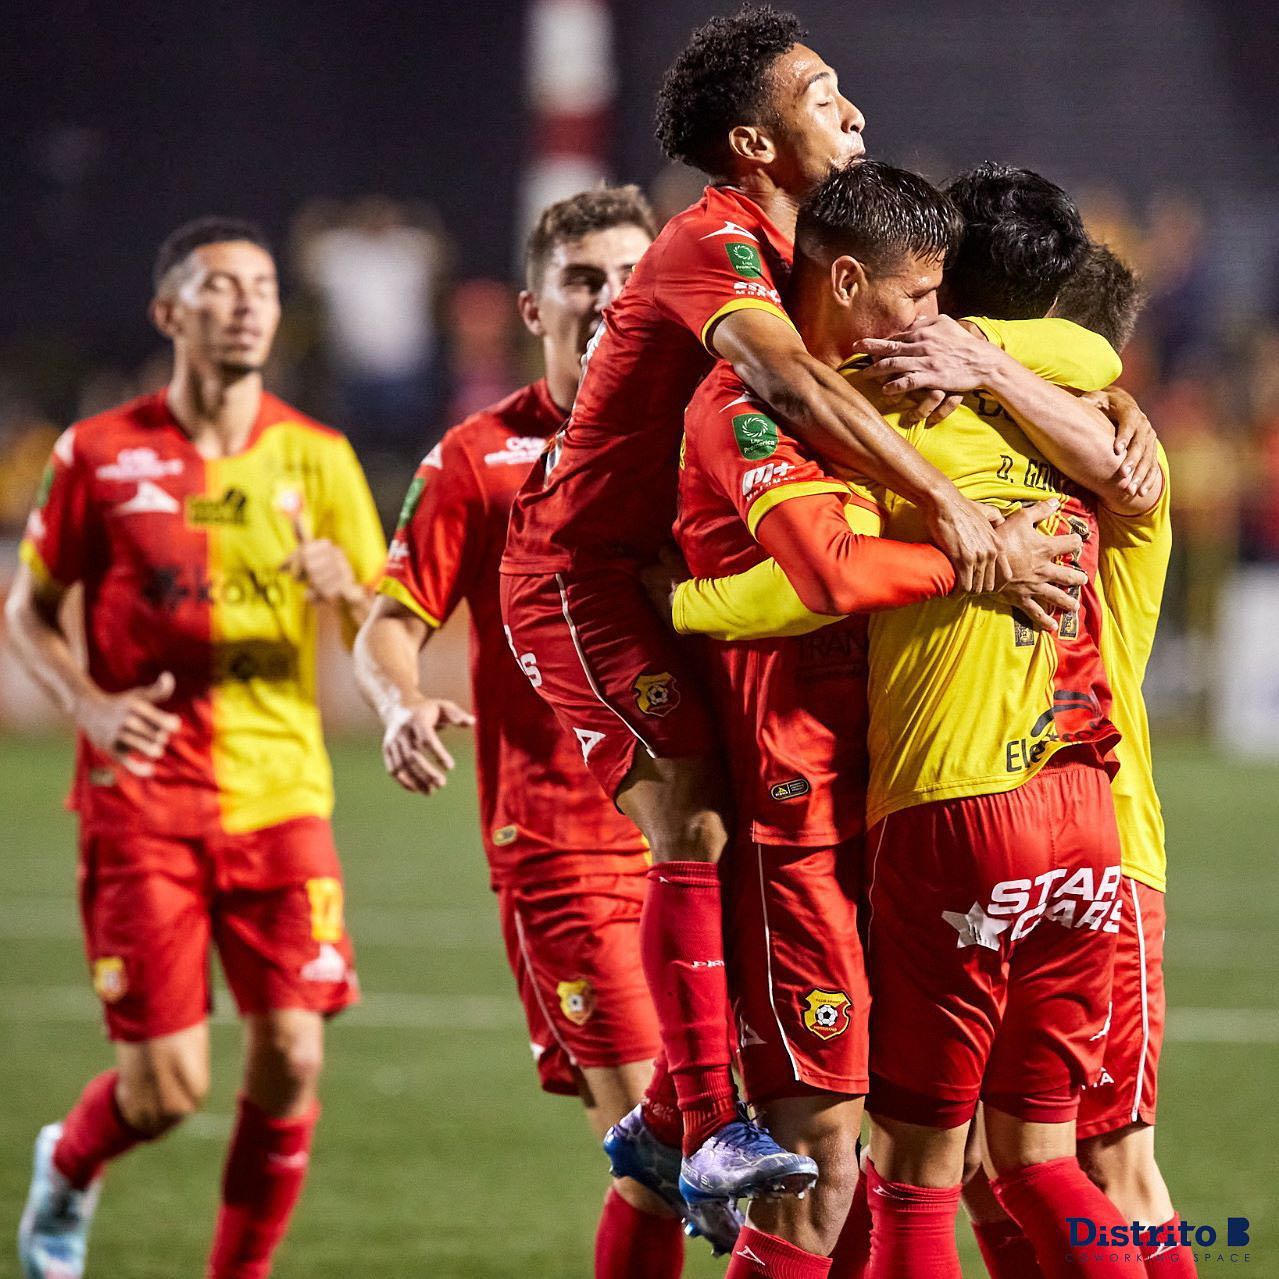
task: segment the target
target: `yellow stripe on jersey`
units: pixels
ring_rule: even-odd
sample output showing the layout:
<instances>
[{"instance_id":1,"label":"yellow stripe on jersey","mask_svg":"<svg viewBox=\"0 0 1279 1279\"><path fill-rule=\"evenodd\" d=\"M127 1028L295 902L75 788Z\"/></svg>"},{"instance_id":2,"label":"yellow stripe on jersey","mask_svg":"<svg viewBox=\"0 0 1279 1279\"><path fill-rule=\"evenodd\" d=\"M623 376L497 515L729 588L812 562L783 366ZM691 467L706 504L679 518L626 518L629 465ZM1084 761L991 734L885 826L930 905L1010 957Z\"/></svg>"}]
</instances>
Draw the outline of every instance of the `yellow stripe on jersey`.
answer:
<instances>
[{"instance_id":1,"label":"yellow stripe on jersey","mask_svg":"<svg viewBox=\"0 0 1279 1279\"><path fill-rule=\"evenodd\" d=\"M43 598L60 597L68 588L53 576L33 541L28 537L24 537L19 547L19 559L30 571L34 580L37 593Z\"/></svg>"},{"instance_id":2,"label":"yellow stripe on jersey","mask_svg":"<svg viewBox=\"0 0 1279 1279\"><path fill-rule=\"evenodd\" d=\"M813 480L780 485L766 490L753 502L747 512L747 524L752 536L763 517L783 502L797 498L827 493L847 495L847 487L836 480L827 481Z\"/></svg>"},{"instance_id":3,"label":"yellow stripe on jersey","mask_svg":"<svg viewBox=\"0 0 1279 1279\"><path fill-rule=\"evenodd\" d=\"M329 538L346 554L358 579L368 581L380 570L385 555L381 532L368 486L347 440L302 424L286 421L269 427L245 453L206 463L206 493L198 512L209 538L210 619L214 667L211 691L213 731L212 759L225 831L243 833L302 816L329 817L333 804L332 778L316 702L316 610L306 599L306 587L280 568L298 544L289 514L298 513L308 534Z\"/></svg>"},{"instance_id":4,"label":"yellow stripe on jersey","mask_svg":"<svg viewBox=\"0 0 1279 1279\"><path fill-rule=\"evenodd\" d=\"M1162 892L1166 887L1165 825L1154 781L1148 720L1142 687L1156 629L1172 543L1168 463L1161 445L1158 453L1164 476L1163 491L1153 509L1139 516L1127 516L1103 510L1099 514L1100 546L1097 588L1103 611L1101 651L1113 694L1112 720L1123 736L1115 752L1121 766L1112 784L1124 873Z\"/></svg>"},{"instance_id":5,"label":"yellow stripe on jersey","mask_svg":"<svg viewBox=\"0 0 1279 1279\"><path fill-rule=\"evenodd\" d=\"M993 344L1006 351L1034 373L1050 382L1084 391L1098 390L1110 385L1121 375L1123 368L1121 359L1105 338L1066 319L1052 318L1033 320L997 320L981 317L965 317L966 321L978 327Z\"/></svg>"},{"instance_id":6,"label":"yellow stripe on jersey","mask_svg":"<svg viewBox=\"0 0 1279 1279\"><path fill-rule=\"evenodd\" d=\"M702 344L712 356L719 358L717 353L710 345L710 335L717 324L724 318L734 312L747 309L757 309L765 311L783 320L789 327L794 328L793 321L781 307L763 298L753 297L744 297L731 300L716 311L703 325L700 336Z\"/></svg>"},{"instance_id":7,"label":"yellow stripe on jersey","mask_svg":"<svg viewBox=\"0 0 1279 1279\"><path fill-rule=\"evenodd\" d=\"M423 608L409 590L399 580L389 577L383 577L376 588L378 593L394 599L412 612L433 629L439 630L443 623Z\"/></svg>"}]
</instances>

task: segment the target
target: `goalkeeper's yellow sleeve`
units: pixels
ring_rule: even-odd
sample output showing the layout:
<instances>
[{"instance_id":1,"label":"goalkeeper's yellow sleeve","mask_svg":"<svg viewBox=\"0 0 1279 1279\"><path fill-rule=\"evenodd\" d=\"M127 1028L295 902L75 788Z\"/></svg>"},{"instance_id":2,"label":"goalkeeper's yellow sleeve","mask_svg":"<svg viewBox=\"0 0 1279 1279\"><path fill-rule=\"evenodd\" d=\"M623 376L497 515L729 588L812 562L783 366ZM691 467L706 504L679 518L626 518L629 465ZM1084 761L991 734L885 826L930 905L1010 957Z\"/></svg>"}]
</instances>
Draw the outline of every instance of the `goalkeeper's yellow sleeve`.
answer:
<instances>
[{"instance_id":1,"label":"goalkeeper's yellow sleeve","mask_svg":"<svg viewBox=\"0 0 1279 1279\"><path fill-rule=\"evenodd\" d=\"M843 619L839 616L814 613L805 606L777 562L770 558L739 574L718 578L691 579L679 584L673 597L672 614L674 627L680 634L703 634L722 641L738 641L803 635Z\"/></svg>"},{"instance_id":2,"label":"goalkeeper's yellow sleeve","mask_svg":"<svg viewBox=\"0 0 1279 1279\"><path fill-rule=\"evenodd\" d=\"M995 320L983 317L964 317L967 321L978 327L986 337L1035 374L1052 383L1084 391L1098 390L1108 386L1120 376L1123 366L1118 354L1105 338L1068 320L1055 317L1025 320Z\"/></svg>"}]
</instances>

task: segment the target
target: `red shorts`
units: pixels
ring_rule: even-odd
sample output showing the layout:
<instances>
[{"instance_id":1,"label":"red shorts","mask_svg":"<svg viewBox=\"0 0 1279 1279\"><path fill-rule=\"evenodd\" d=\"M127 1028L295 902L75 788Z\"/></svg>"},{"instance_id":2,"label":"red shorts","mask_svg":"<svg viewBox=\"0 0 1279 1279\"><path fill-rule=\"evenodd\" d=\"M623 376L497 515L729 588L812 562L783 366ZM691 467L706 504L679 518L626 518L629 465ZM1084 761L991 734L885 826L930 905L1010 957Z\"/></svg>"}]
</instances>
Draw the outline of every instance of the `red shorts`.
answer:
<instances>
[{"instance_id":1,"label":"red shorts","mask_svg":"<svg viewBox=\"0 0 1279 1279\"><path fill-rule=\"evenodd\" d=\"M660 622L635 571L622 567L575 575L501 576L502 610L512 650L533 685L581 747L585 763L610 798L615 798L633 763L637 746L654 758L708 755L715 743L710 717L699 691L706 683L696 672L687 646Z\"/></svg>"},{"instance_id":2,"label":"red shorts","mask_svg":"<svg viewBox=\"0 0 1279 1279\"><path fill-rule=\"evenodd\" d=\"M833 847L801 848L738 843L720 861L728 987L737 1029L739 1062L744 1094L753 1105L818 1090L859 1096L867 1091L870 996L858 927L858 898L863 870L864 842L860 836Z\"/></svg>"},{"instance_id":3,"label":"red shorts","mask_svg":"<svg viewBox=\"0 0 1279 1279\"><path fill-rule=\"evenodd\" d=\"M1164 893L1126 876L1121 887L1122 910L1114 967L1110 1022L1099 1081L1084 1091L1077 1121L1077 1136L1087 1138L1114 1132L1138 1123L1154 1125L1156 1117L1158 1063L1163 1041L1166 1010L1163 964L1164 937L1166 924Z\"/></svg>"},{"instance_id":4,"label":"red shorts","mask_svg":"<svg viewBox=\"0 0 1279 1279\"><path fill-rule=\"evenodd\" d=\"M640 917L647 886L646 873L587 875L531 889L503 888L498 891L500 918L509 961L524 1006L532 1050L544 1091L577 1096L579 1068L612 1067L655 1058L660 1046L657 1021L642 968L640 950Z\"/></svg>"},{"instance_id":5,"label":"red shorts","mask_svg":"<svg viewBox=\"0 0 1279 1279\"><path fill-rule=\"evenodd\" d=\"M1107 774L1102 767L1067 757L1011 792L923 804L892 814L870 831L869 966L876 1007L871 1020L871 1114L946 1129L969 1121L980 1099L1027 1122L1060 1123L1075 1118L1082 1089L1096 1078L1102 1058L1120 906L1120 851Z\"/></svg>"},{"instance_id":6,"label":"red shorts","mask_svg":"<svg viewBox=\"0 0 1279 1279\"><path fill-rule=\"evenodd\" d=\"M227 981L242 1015L295 1007L332 1015L358 999L351 942L344 927L342 872L327 820L304 817L248 834L185 839L139 831L81 831L80 906L94 987L102 1002L111 1039L139 1043L203 1022L212 1006L209 961L210 942L216 945ZM257 889L226 885L227 866L246 862L287 866L296 878Z\"/></svg>"}]
</instances>

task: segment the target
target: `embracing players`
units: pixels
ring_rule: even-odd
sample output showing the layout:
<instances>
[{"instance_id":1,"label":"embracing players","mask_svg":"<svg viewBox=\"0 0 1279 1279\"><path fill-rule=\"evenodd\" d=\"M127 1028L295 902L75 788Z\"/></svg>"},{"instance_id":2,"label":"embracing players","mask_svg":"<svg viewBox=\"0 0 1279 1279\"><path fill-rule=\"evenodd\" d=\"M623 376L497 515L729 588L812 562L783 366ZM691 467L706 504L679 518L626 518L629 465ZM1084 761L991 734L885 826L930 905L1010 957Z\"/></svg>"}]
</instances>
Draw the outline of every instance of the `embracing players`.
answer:
<instances>
[{"instance_id":1,"label":"embracing players","mask_svg":"<svg viewBox=\"0 0 1279 1279\"><path fill-rule=\"evenodd\" d=\"M233 219L206 219L178 229L158 252L151 318L173 345L174 371L167 389L74 425L58 441L28 527L6 613L15 649L79 729L73 799L80 827L80 903L92 976L115 1050L115 1067L91 1081L62 1122L42 1129L19 1242L27 1279L73 1279L83 1273L88 1230L105 1163L172 1129L200 1106L208 1085L209 946L215 945L247 1031L243 1081L207 1274L212 1279L265 1277L306 1176L323 1052L323 1020L358 997L344 922L342 875L328 822L334 797L315 696L316 603L336 609L349 639L363 618L386 552L371 495L348 442L264 391L261 374L281 317L275 263L258 230ZM80 668L59 617L65 594L83 585L88 668Z\"/></svg>"},{"instance_id":2,"label":"embracing players","mask_svg":"<svg viewBox=\"0 0 1279 1279\"><path fill-rule=\"evenodd\" d=\"M385 724L384 757L388 771L407 789L427 795L444 783L453 763L437 732L443 725L475 723L482 831L509 959L524 1006L543 1089L580 1097L599 1138L639 1102L661 1043L640 959L639 922L647 881L646 847L634 825L609 804L585 769L577 739L566 735L530 686L537 669L516 664L504 632L498 604L499 566L511 501L574 401L583 353L604 308L619 292L655 234L651 209L635 187L589 191L546 208L529 237L521 315L542 346L546 376L450 430L422 463L410 487L376 602L356 644L357 678ZM677 1155L666 1157L663 1198L623 1176L608 1194L596 1239L596 1275L603 1279L633 1274L631 1258L645 1256L652 1276L678 1275L682 1256ZM422 690L418 654L463 599L469 605L474 718ZM721 1250L731 1246L737 1227L723 1205L699 1223Z\"/></svg>"},{"instance_id":3,"label":"embracing players","mask_svg":"<svg viewBox=\"0 0 1279 1279\"><path fill-rule=\"evenodd\" d=\"M731 1196L808 1186L815 1171L811 1161L789 1155L738 1114L731 1072L716 862L727 841L724 771L691 660L651 610L638 574L669 542L675 513L676 463L684 408L716 356L730 361L747 385L825 455L907 495L926 516L932 536L955 562L962 586L997 586L1000 542L983 512L894 433L858 392L808 352L783 308L780 290L789 269L797 203L829 173L862 153L862 116L841 93L835 72L809 47L794 16L757 6L699 28L668 73L659 98L659 134L667 153L704 171L712 180L700 202L670 220L596 334L571 417L516 499L502 569L502 608L513 648L606 793L647 837L654 863L643 913L642 956L664 1044L653 1087L661 1090L669 1070L682 1114L682 1128L650 1105L610 1142L616 1165L642 1122L665 1143L683 1142L685 1194Z\"/></svg>"}]
</instances>

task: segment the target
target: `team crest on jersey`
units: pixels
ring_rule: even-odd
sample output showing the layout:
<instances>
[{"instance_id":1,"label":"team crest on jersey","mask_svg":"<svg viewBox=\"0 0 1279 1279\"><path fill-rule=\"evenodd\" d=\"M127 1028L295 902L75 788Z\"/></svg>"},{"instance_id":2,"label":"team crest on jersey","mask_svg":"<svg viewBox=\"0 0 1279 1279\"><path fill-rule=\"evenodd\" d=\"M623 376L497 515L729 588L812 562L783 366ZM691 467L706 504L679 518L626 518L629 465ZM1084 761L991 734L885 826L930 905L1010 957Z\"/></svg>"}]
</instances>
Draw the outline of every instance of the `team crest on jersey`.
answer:
<instances>
[{"instance_id":1,"label":"team crest on jersey","mask_svg":"<svg viewBox=\"0 0 1279 1279\"><path fill-rule=\"evenodd\" d=\"M582 979L570 981L561 981L557 986L557 993L562 1011L565 1017L575 1025L582 1025L589 1019L595 1008L594 993L589 981Z\"/></svg>"},{"instance_id":2,"label":"team crest on jersey","mask_svg":"<svg viewBox=\"0 0 1279 1279\"><path fill-rule=\"evenodd\" d=\"M115 1003L127 993L127 981L124 959L117 956L101 957L94 961L92 971L94 991L104 1003Z\"/></svg>"},{"instance_id":3,"label":"team crest on jersey","mask_svg":"<svg viewBox=\"0 0 1279 1279\"><path fill-rule=\"evenodd\" d=\"M500 847L509 846L515 842L518 834L517 827L513 825L506 825L495 829L492 833L492 841L495 846Z\"/></svg>"},{"instance_id":4,"label":"team crest on jersey","mask_svg":"<svg viewBox=\"0 0 1279 1279\"><path fill-rule=\"evenodd\" d=\"M724 245L730 263L738 275L747 278L761 278L763 274L762 260L759 251L754 245L736 241L729 241Z\"/></svg>"},{"instance_id":5,"label":"team crest on jersey","mask_svg":"<svg viewBox=\"0 0 1279 1279\"><path fill-rule=\"evenodd\" d=\"M805 998L805 1006L803 1012L803 1023L808 1030L823 1040L830 1040L843 1034L851 1024L851 1000L845 992L814 989Z\"/></svg>"},{"instance_id":6,"label":"team crest on jersey","mask_svg":"<svg viewBox=\"0 0 1279 1279\"><path fill-rule=\"evenodd\" d=\"M642 713L659 717L664 717L679 704L680 697L675 678L668 671L653 675L640 675L633 684L637 705Z\"/></svg>"},{"instance_id":7,"label":"team crest on jersey","mask_svg":"<svg viewBox=\"0 0 1279 1279\"><path fill-rule=\"evenodd\" d=\"M778 429L776 423L763 412L749 412L735 415L732 420L733 432L741 455L748 460L757 461L771 456L778 448Z\"/></svg>"}]
</instances>

